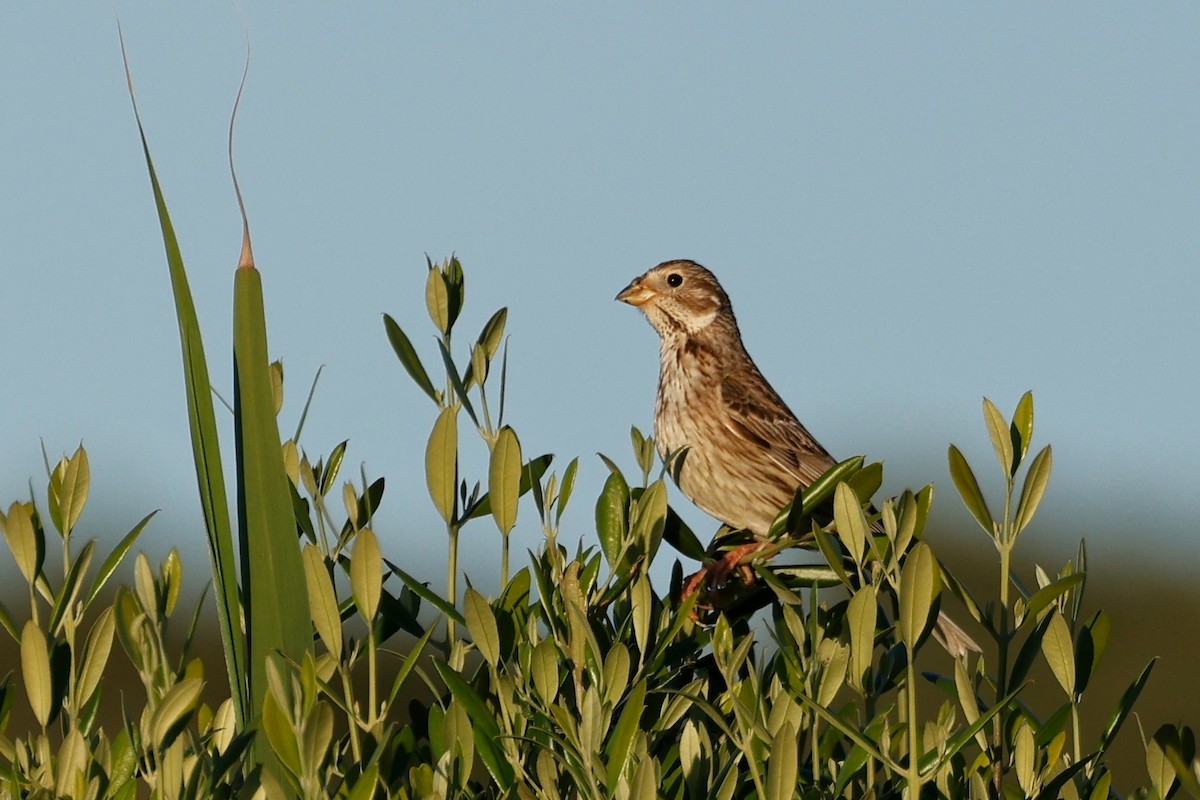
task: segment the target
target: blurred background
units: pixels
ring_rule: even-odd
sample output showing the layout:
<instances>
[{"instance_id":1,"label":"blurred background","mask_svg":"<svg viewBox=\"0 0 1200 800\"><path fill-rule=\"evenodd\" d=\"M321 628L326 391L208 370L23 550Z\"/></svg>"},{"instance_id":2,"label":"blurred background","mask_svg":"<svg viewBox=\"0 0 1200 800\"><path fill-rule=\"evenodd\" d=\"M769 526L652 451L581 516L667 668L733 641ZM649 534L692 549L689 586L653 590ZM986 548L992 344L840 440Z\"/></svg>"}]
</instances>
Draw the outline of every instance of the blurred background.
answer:
<instances>
[{"instance_id":1,"label":"blurred background","mask_svg":"<svg viewBox=\"0 0 1200 800\"><path fill-rule=\"evenodd\" d=\"M665 258L693 258L715 270L732 297L749 350L784 398L834 455L864 454L887 463L886 492L934 482L938 553L984 597L995 594L995 552L956 499L946 468L947 443L960 445L993 499L999 476L979 411L984 394L1009 413L1025 389L1036 393L1036 445L1054 444L1055 469L1041 513L1018 550L1027 583L1035 561L1053 573L1088 539L1089 606L1113 613L1115 643L1085 722L1094 731L1150 656L1163 656L1142 708L1148 731L1165 721L1200 722L1200 699L1184 693L1200 640L1180 622L1197 618L1194 486L1200 480L1196 302L1200 289L1200 7L1181 3L1151 5L770 7L626 3L591 6L252 5L244 11L252 58L234 149L265 289L272 353L286 364L285 435L293 431L314 373L326 366L300 443L314 459L349 438L346 476L386 476L389 487L376 526L388 556L442 587L445 553L423 478L423 451L435 409L400 370L383 333L382 312L399 320L431 367L438 362L423 299L425 259L459 255L468 278L460 341L465 345L497 306L511 309L508 413L527 454L581 455L580 482L563 536L593 545L592 503L605 474L598 450L631 467L628 427L651 428L658 341L639 314L612 298L631 278ZM126 87L113 8L11 3L0 10L0 339L0 501L44 497L43 445L52 462L83 442L92 458L92 496L78 533L110 545L152 508L162 509L139 543L155 562L178 546L197 591L208 569L190 454L177 333L162 246ZM230 396L231 287L241 233L227 166L226 130L245 55L243 24L234 5L118 4L139 104L191 278L217 391ZM485 519L464 531L462 569L492 589L500 537ZM514 554L540 545L530 505L514 533ZM678 496L677 506L705 540L716 525ZM463 473L485 477L482 445ZM20 582L14 563L2 556L3 584ZM0 646L0 672L16 653Z\"/></svg>"}]
</instances>

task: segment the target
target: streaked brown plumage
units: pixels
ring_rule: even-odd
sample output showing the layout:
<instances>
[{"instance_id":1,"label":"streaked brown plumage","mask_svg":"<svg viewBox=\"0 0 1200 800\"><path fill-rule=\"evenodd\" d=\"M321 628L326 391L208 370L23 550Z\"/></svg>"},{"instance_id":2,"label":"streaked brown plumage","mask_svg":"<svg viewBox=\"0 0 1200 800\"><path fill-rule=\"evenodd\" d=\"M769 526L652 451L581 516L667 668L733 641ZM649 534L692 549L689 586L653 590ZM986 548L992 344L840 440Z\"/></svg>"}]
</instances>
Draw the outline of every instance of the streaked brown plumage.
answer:
<instances>
[{"instance_id":1,"label":"streaked brown plumage","mask_svg":"<svg viewBox=\"0 0 1200 800\"><path fill-rule=\"evenodd\" d=\"M660 368L655 413L655 435L659 453L664 459L686 447L681 463L673 471L680 489L701 509L734 528L743 529L760 538L765 535L780 508L791 501L797 488L806 486L837 463L798 420L755 365L744 346L728 296L712 273L693 261L678 260L661 263L631 282L616 298L641 309L660 337ZM953 655L978 647L943 615L936 635ZM743 558L746 549L739 549L732 558ZM726 562L722 568L727 574L734 564Z\"/></svg>"}]
</instances>

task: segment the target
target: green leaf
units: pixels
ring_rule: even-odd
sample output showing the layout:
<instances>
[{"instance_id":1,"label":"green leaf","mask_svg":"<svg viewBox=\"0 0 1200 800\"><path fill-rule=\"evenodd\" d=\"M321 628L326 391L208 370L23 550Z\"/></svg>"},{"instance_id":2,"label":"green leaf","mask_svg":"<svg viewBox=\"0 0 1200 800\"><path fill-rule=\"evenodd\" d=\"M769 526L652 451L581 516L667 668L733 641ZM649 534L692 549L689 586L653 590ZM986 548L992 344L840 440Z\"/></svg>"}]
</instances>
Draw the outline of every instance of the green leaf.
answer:
<instances>
[{"instance_id":1,"label":"green leaf","mask_svg":"<svg viewBox=\"0 0 1200 800\"><path fill-rule=\"evenodd\" d=\"M377 615L382 587L382 557L377 538L369 528L363 528L356 537L350 560L350 576L351 590L356 606L368 626L373 624Z\"/></svg>"},{"instance_id":2,"label":"green leaf","mask_svg":"<svg viewBox=\"0 0 1200 800\"><path fill-rule=\"evenodd\" d=\"M151 729L154 747L162 749L166 748L183 727L199 702L204 683L200 678L185 678L170 688L155 708L151 722Z\"/></svg>"},{"instance_id":3,"label":"green leaf","mask_svg":"<svg viewBox=\"0 0 1200 800\"><path fill-rule=\"evenodd\" d=\"M883 465L880 461L868 464L847 479L844 483L851 488L860 501L860 505L869 502L882 485L884 477Z\"/></svg>"},{"instance_id":4,"label":"green leaf","mask_svg":"<svg viewBox=\"0 0 1200 800\"><path fill-rule=\"evenodd\" d=\"M570 462L564 472L558 498L555 519L556 524L560 522L573 491L577 473L579 458L575 457Z\"/></svg>"},{"instance_id":5,"label":"green leaf","mask_svg":"<svg viewBox=\"0 0 1200 800\"><path fill-rule=\"evenodd\" d=\"M541 480L553 459L553 454L544 454L526 462L522 469L519 494L523 496L534 487L540 485ZM463 514L463 519L473 519L491 514L491 500L489 494L485 493L470 509Z\"/></svg>"},{"instance_id":6,"label":"green leaf","mask_svg":"<svg viewBox=\"0 0 1200 800\"><path fill-rule=\"evenodd\" d=\"M630 761L630 755L635 735L640 729L640 722L645 706L645 700L647 689L646 681L642 680L635 685L627 697L616 725L606 747L607 762L606 767L606 785L611 791L615 790Z\"/></svg>"},{"instance_id":7,"label":"green leaf","mask_svg":"<svg viewBox=\"0 0 1200 800\"><path fill-rule=\"evenodd\" d=\"M429 589L427 584L421 582L390 561L385 561L390 570L406 584L410 590L432 605L457 624L465 624L465 620L453 605L442 598L435 592Z\"/></svg>"},{"instance_id":8,"label":"green leaf","mask_svg":"<svg viewBox=\"0 0 1200 800\"><path fill-rule=\"evenodd\" d=\"M447 407L442 410L435 422L427 445L425 462L427 486L434 505L443 520L448 524L454 523L455 495L457 480L457 411L455 407Z\"/></svg>"},{"instance_id":9,"label":"green leaf","mask_svg":"<svg viewBox=\"0 0 1200 800\"><path fill-rule=\"evenodd\" d=\"M1042 651L1057 681L1069 697L1073 697L1075 692L1075 655L1070 631L1066 621L1060 613L1054 611L1042 641Z\"/></svg>"},{"instance_id":10,"label":"green leaf","mask_svg":"<svg viewBox=\"0 0 1200 800\"><path fill-rule=\"evenodd\" d=\"M489 773L496 782L500 791L506 793L513 785L515 777L512 765L506 760L501 743L501 733L494 713L464 679L451 667L439 659L435 659L434 666L455 699L463 705L473 723L473 730L476 750Z\"/></svg>"},{"instance_id":11,"label":"green leaf","mask_svg":"<svg viewBox=\"0 0 1200 800\"><path fill-rule=\"evenodd\" d=\"M266 660L276 652L296 662L312 652L312 629L306 614L296 612L309 607L291 497L291 487L284 468L281 443L270 385L268 351L260 273L251 266L236 269L234 290L235 436L237 446L238 490L247 635L250 646L250 708L259 710L266 692Z\"/></svg>"},{"instance_id":12,"label":"green leaf","mask_svg":"<svg viewBox=\"0 0 1200 800\"><path fill-rule=\"evenodd\" d=\"M109 658L115 631L115 616L112 606L103 610L93 625L88 637L84 652L84 658L75 690L77 707L82 707L88 702L99 685Z\"/></svg>"},{"instance_id":13,"label":"green leaf","mask_svg":"<svg viewBox=\"0 0 1200 800\"><path fill-rule=\"evenodd\" d=\"M336 661L340 659L342 648L342 637L341 620L332 582L325 560L317 547L307 543L303 548L302 552L309 603L309 613L319 636L327 649Z\"/></svg>"},{"instance_id":14,"label":"green leaf","mask_svg":"<svg viewBox=\"0 0 1200 800\"><path fill-rule=\"evenodd\" d=\"M1080 571L1054 581L1034 593L1028 600L1023 617L1017 621L1019 625L1025 619L1037 618L1040 612L1064 594L1080 584L1085 579L1086 575Z\"/></svg>"},{"instance_id":15,"label":"green leaf","mask_svg":"<svg viewBox=\"0 0 1200 800\"><path fill-rule=\"evenodd\" d=\"M630 493L628 485L620 474L614 472L609 475L597 500L595 513L596 525L602 551L611 569L617 567L630 526L628 518L628 509Z\"/></svg>"},{"instance_id":16,"label":"green leaf","mask_svg":"<svg viewBox=\"0 0 1200 800\"><path fill-rule=\"evenodd\" d=\"M791 800L796 792L798 772L798 748L797 733L791 721L786 721L772 741L769 756L765 797L769 800Z\"/></svg>"},{"instance_id":17,"label":"green leaf","mask_svg":"<svg viewBox=\"0 0 1200 800\"><path fill-rule=\"evenodd\" d=\"M902 568L899 592L899 630L903 641L912 653L928 631L932 622L934 605L941 584L937 562L929 546L923 542L918 542L909 553Z\"/></svg>"},{"instance_id":18,"label":"green leaf","mask_svg":"<svg viewBox=\"0 0 1200 800\"><path fill-rule=\"evenodd\" d=\"M1006 476L1010 475L1014 472L1013 445L1009 424L996 406L991 400L984 398L983 403L983 410L985 422L998 460Z\"/></svg>"},{"instance_id":19,"label":"green leaf","mask_svg":"<svg viewBox=\"0 0 1200 800\"><path fill-rule=\"evenodd\" d=\"M50 717L52 709L52 677L49 654L45 636L36 623L31 620L26 622L23 628L20 643L22 674L23 681L32 712L39 725L45 727Z\"/></svg>"},{"instance_id":20,"label":"green leaf","mask_svg":"<svg viewBox=\"0 0 1200 800\"><path fill-rule=\"evenodd\" d=\"M445 277L439 269L430 269L427 276L426 290L425 294L427 309L431 320L439 332L446 334L450 329L450 304L449 291Z\"/></svg>"},{"instance_id":21,"label":"green leaf","mask_svg":"<svg viewBox=\"0 0 1200 800\"><path fill-rule=\"evenodd\" d=\"M1132 709L1145 686L1158 658L1152 658L1139 676L1125 691L1102 733L1098 753L1102 754L1107 751Z\"/></svg>"},{"instance_id":22,"label":"green leaf","mask_svg":"<svg viewBox=\"0 0 1200 800\"><path fill-rule=\"evenodd\" d=\"M674 510L668 506L663 533L663 538L684 556L699 561L704 561L707 556L705 548L692 530Z\"/></svg>"},{"instance_id":23,"label":"green leaf","mask_svg":"<svg viewBox=\"0 0 1200 800\"><path fill-rule=\"evenodd\" d=\"M245 725L246 658L232 532L208 369L198 320L178 242L152 160L132 88L132 80L126 61L126 77L163 239L179 330L193 459L216 588L217 610L228 678L239 730Z\"/></svg>"},{"instance_id":24,"label":"green leaf","mask_svg":"<svg viewBox=\"0 0 1200 800\"><path fill-rule=\"evenodd\" d=\"M1193 769L1195 749L1190 730L1185 727L1184 732L1188 740L1186 744L1181 738L1179 730L1174 725L1164 724L1154 734L1151 742L1160 748L1166 760L1175 771L1175 777L1179 780L1183 787L1193 798L1200 797L1200 783ZM1163 797L1167 795L1169 787L1164 785ZM1149 754L1149 744L1147 748Z\"/></svg>"},{"instance_id":25,"label":"green leaf","mask_svg":"<svg viewBox=\"0 0 1200 800\"><path fill-rule=\"evenodd\" d=\"M495 615L488 601L473 588L468 587L465 594L465 614L466 626L477 648L487 663L494 667L498 665L500 658L500 639Z\"/></svg>"},{"instance_id":26,"label":"green leaf","mask_svg":"<svg viewBox=\"0 0 1200 800\"><path fill-rule=\"evenodd\" d=\"M861 689L867 685L866 676L872 665L877 614L877 591L875 586L869 585L861 588L851 597L845 614L850 630L851 657L850 664L850 681L852 686Z\"/></svg>"},{"instance_id":27,"label":"green leaf","mask_svg":"<svg viewBox=\"0 0 1200 800\"><path fill-rule=\"evenodd\" d=\"M858 497L848 485L842 483L837 486L834 497L834 515L838 534L856 564L863 567L868 531L868 525Z\"/></svg>"},{"instance_id":28,"label":"green leaf","mask_svg":"<svg viewBox=\"0 0 1200 800\"><path fill-rule=\"evenodd\" d=\"M995 527L992 517L981 492L977 481L969 465L956 446L950 445L948 450L949 470L956 487L966 507L985 531L990 535L995 535Z\"/></svg>"},{"instance_id":29,"label":"green leaf","mask_svg":"<svg viewBox=\"0 0 1200 800\"><path fill-rule=\"evenodd\" d=\"M40 575L45 553L45 544L44 539L34 525L29 507L25 503L14 502L10 507L2 526L5 539L17 565L28 584L33 585Z\"/></svg>"},{"instance_id":30,"label":"green leaf","mask_svg":"<svg viewBox=\"0 0 1200 800\"><path fill-rule=\"evenodd\" d=\"M1042 499L1049 479L1052 467L1052 447L1048 445L1040 451L1031 464L1023 485L1016 515L1015 530L1020 533L1031 521Z\"/></svg>"},{"instance_id":31,"label":"green leaf","mask_svg":"<svg viewBox=\"0 0 1200 800\"><path fill-rule=\"evenodd\" d=\"M533 649L530 660L530 671L532 675L533 687L546 705L552 703L557 695L559 687L559 651L553 639L547 638L541 640Z\"/></svg>"},{"instance_id":32,"label":"green leaf","mask_svg":"<svg viewBox=\"0 0 1200 800\"><path fill-rule=\"evenodd\" d=\"M517 436L511 427L505 426L499 430L490 458L488 491L492 515L502 534L507 535L514 527L517 515L522 466L521 447Z\"/></svg>"},{"instance_id":33,"label":"green leaf","mask_svg":"<svg viewBox=\"0 0 1200 800\"><path fill-rule=\"evenodd\" d=\"M51 478L48 494L50 516L57 529L65 535L73 530L87 500L90 481L90 471L86 451L80 446L70 458L60 461Z\"/></svg>"},{"instance_id":34,"label":"green leaf","mask_svg":"<svg viewBox=\"0 0 1200 800\"><path fill-rule=\"evenodd\" d=\"M438 345L446 375L457 398L474 424L479 428L479 421L468 394L466 386L463 382L447 345L444 341L438 340Z\"/></svg>"},{"instance_id":35,"label":"green leaf","mask_svg":"<svg viewBox=\"0 0 1200 800\"><path fill-rule=\"evenodd\" d=\"M409 339L400 327L389 314L384 314L384 324L388 339L397 357L406 371L419 388L436 403L441 404L441 394L434 387L429 377Z\"/></svg>"},{"instance_id":36,"label":"green leaf","mask_svg":"<svg viewBox=\"0 0 1200 800\"><path fill-rule=\"evenodd\" d=\"M1010 432L1015 453L1013 468L1014 473L1026 456L1032 439L1034 422L1033 399L1032 392L1028 391L1020 399L1013 416Z\"/></svg>"}]
</instances>

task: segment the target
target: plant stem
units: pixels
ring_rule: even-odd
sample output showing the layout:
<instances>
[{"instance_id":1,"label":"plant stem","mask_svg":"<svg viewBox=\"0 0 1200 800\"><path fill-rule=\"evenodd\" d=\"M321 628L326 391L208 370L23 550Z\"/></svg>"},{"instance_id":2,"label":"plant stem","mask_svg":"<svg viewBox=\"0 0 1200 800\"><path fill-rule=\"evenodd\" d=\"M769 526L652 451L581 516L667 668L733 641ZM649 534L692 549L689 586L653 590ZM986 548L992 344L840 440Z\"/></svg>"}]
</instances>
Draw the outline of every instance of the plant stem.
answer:
<instances>
[{"instance_id":1,"label":"plant stem","mask_svg":"<svg viewBox=\"0 0 1200 800\"><path fill-rule=\"evenodd\" d=\"M456 583L457 571L458 537L459 529L457 524L451 523L448 528L449 545L448 550L447 585L447 598L453 607L457 608L457 594ZM447 626L448 644L455 638L456 630L455 621L451 618L447 618Z\"/></svg>"}]
</instances>

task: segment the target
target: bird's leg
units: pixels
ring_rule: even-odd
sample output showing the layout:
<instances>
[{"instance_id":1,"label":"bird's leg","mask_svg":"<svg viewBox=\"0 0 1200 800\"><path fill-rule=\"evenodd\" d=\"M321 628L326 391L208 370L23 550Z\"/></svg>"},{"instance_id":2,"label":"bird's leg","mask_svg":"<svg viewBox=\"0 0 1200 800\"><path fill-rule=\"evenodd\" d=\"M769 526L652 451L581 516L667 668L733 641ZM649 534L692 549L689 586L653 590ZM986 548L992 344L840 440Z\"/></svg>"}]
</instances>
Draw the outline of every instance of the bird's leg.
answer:
<instances>
[{"instance_id":1,"label":"bird's leg","mask_svg":"<svg viewBox=\"0 0 1200 800\"><path fill-rule=\"evenodd\" d=\"M748 557L764 548L765 542L752 542L728 550L720 559L707 564L688 578L681 592L680 599L685 600L694 593L703 589L711 591L724 589L729 577L735 573L740 576L743 586L753 585L755 578ZM692 614L693 620L699 618L694 607Z\"/></svg>"}]
</instances>

